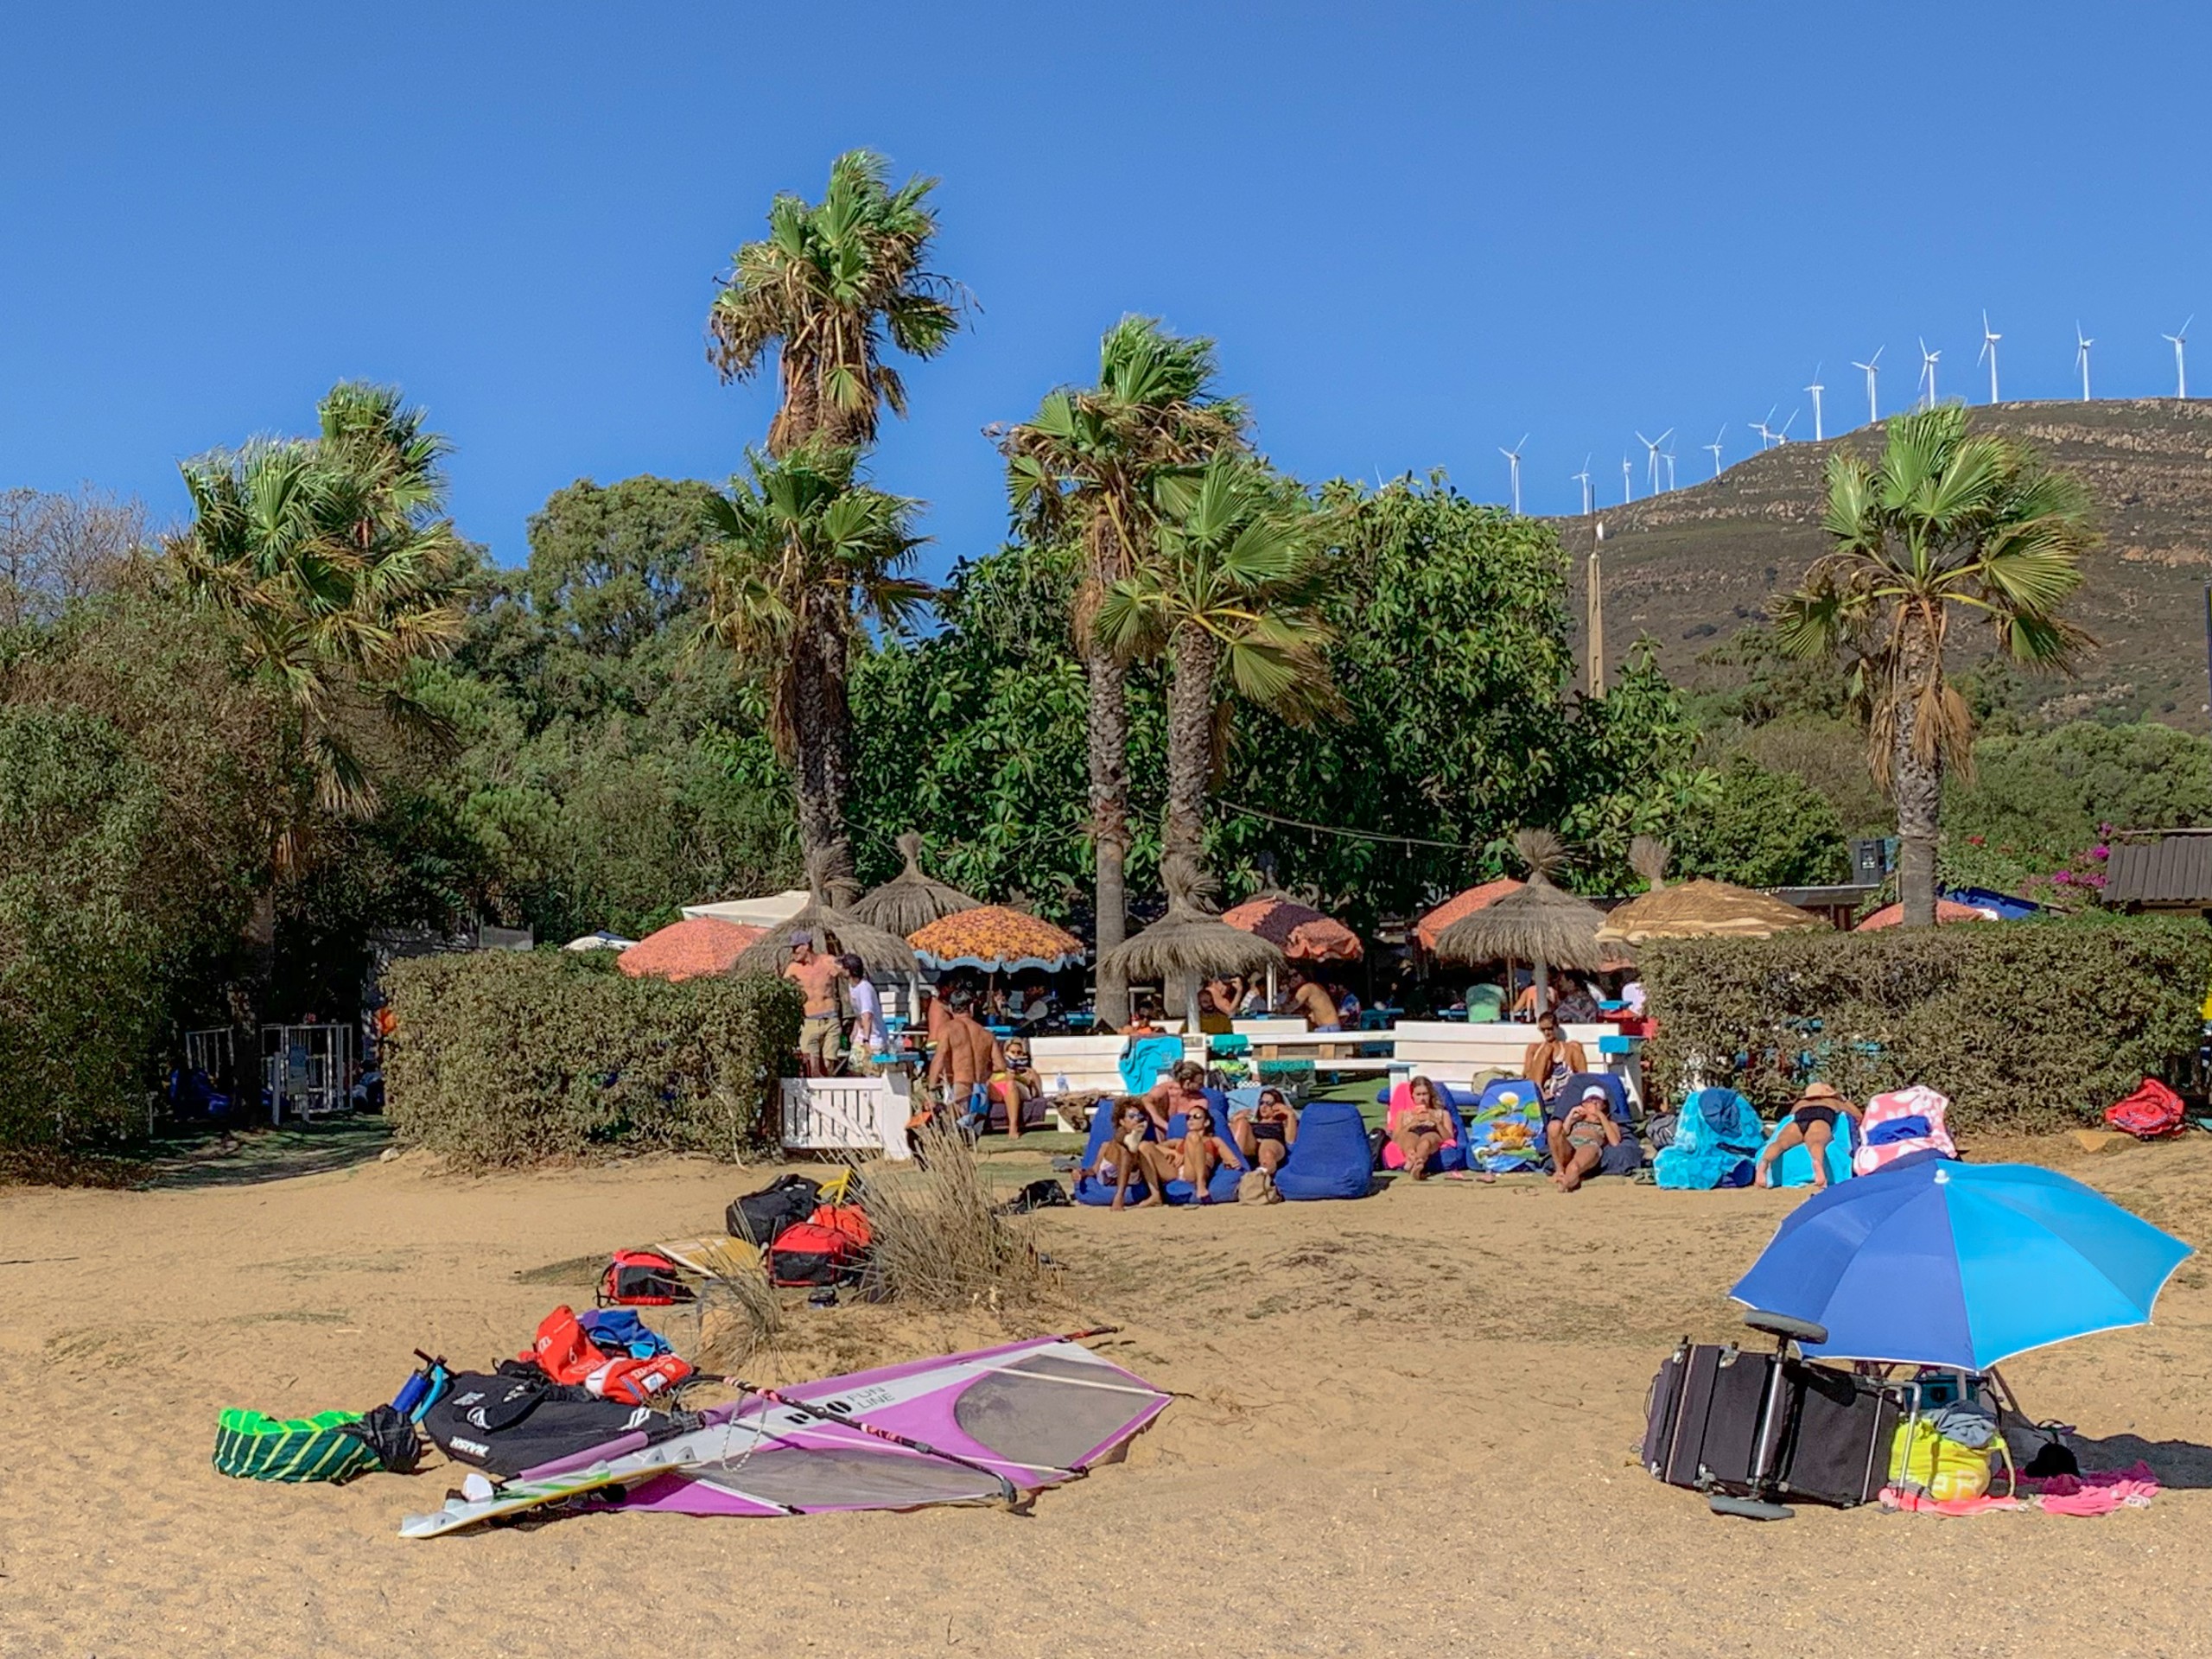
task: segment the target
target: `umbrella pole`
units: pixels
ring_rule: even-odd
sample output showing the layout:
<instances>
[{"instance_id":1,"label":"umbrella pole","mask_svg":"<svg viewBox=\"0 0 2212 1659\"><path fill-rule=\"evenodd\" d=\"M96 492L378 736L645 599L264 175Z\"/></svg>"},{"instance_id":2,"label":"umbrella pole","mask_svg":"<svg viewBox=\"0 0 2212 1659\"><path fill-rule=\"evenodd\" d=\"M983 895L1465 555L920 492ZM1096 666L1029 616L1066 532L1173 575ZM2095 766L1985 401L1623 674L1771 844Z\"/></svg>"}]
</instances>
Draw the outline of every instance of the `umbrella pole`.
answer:
<instances>
[{"instance_id":1,"label":"umbrella pole","mask_svg":"<svg viewBox=\"0 0 2212 1659\"><path fill-rule=\"evenodd\" d=\"M1279 1005L1279 995L1276 968L1271 961L1267 969L1266 977L1268 1013L1273 1014Z\"/></svg>"},{"instance_id":2,"label":"umbrella pole","mask_svg":"<svg viewBox=\"0 0 2212 1659\"><path fill-rule=\"evenodd\" d=\"M1540 1020L1548 1007L1548 993L1549 985L1548 965L1541 959L1536 959L1533 965L1535 1001L1535 1013Z\"/></svg>"}]
</instances>

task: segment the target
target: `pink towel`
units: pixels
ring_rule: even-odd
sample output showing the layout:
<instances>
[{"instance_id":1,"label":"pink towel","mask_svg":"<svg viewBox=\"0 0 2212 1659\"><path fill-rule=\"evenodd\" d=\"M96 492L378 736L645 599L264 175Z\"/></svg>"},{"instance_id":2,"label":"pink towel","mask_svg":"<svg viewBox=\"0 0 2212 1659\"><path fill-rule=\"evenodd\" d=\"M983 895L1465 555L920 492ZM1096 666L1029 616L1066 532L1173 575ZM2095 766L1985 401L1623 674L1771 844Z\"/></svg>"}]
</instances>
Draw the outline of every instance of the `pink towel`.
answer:
<instances>
[{"instance_id":1,"label":"pink towel","mask_svg":"<svg viewBox=\"0 0 2212 1659\"><path fill-rule=\"evenodd\" d=\"M2060 1475L2039 1479L2024 1478L2020 1483L2021 1491L2034 1495L2038 1505L2049 1513L2080 1516L2106 1516L2122 1507L2146 1507L2160 1489L2155 1476L2145 1462L2139 1461L2123 1471L2088 1471L2078 1476Z\"/></svg>"}]
</instances>

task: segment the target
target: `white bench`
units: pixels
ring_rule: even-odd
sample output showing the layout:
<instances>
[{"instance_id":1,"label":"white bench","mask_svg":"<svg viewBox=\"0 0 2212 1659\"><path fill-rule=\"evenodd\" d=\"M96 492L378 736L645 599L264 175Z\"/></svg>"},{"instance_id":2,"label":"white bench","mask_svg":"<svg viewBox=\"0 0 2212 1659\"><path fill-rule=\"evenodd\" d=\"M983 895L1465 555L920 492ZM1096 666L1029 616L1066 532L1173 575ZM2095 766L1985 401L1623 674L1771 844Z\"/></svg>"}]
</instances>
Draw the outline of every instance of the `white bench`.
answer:
<instances>
[{"instance_id":1,"label":"white bench","mask_svg":"<svg viewBox=\"0 0 2212 1659\"><path fill-rule=\"evenodd\" d=\"M1494 1071L1519 1076L1527 1046L1537 1039L1534 1026L1512 1023L1471 1024L1444 1021L1402 1021L1387 1034L1394 1038L1395 1065L1445 1084L1468 1084L1477 1075ZM1632 1109L1640 1116L1643 1113L1642 1070L1635 1040L1626 1042L1626 1052L1602 1052L1601 1039L1615 1039L1610 1046L1621 1048L1620 1033L1613 1025L1576 1025L1563 1027L1562 1037L1582 1046L1592 1071L1618 1077Z\"/></svg>"},{"instance_id":2,"label":"white bench","mask_svg":"<svg viewBox=\"0 0 2212 1659\"><path fill-rule=\"evenodd\" d=\"M909 1158L906 1128L912 1109L910 1086L905 1072L896 1070L883 1076L785 1078L781 1080L781 1145L787 1150L861 1152L900 1160Z\"/></svg>"}]
</instances>

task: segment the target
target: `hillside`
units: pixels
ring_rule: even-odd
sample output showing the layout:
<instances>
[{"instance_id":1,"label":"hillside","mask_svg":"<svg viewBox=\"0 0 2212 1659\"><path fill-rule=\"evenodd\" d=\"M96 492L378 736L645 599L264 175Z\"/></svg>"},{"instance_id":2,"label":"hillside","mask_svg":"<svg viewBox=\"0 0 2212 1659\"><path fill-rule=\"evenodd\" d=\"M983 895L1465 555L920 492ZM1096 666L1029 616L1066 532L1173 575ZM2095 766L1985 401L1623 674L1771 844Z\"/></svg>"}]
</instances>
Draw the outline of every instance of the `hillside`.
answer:
<instances>
[{"instance_id":1,"label":"hillside","mask_svg":"<svg viewBox=\"0 0 2212 1659\"><path fill-rule=\"evenodd\" d=\"M2043 707L2050 715L2111 709L2207 730L2203 583L2212 579L2212 401L2149 400L2018 403L1973 410L1975 426L2013 434L2087 480L2097 500L2105 541L2086 563L2087 582L2072 611L2101 644L2080 682L2048 687ZM1822 547L1816 520L1826 454L1840 444L1877 448L1878 429L1864 428L1821 443L1795 442L1745 458L1714 479L1647 499L1603 509L1607 647L1615 656L1642 632L1658 643L1661 664L1680 681L1694 678L1694 658L1763 613L1770 597L1793 585ZM1577 617L1592 521L1576 516L1553 519L1574 560Z\"/></svg>"}]
</instances>

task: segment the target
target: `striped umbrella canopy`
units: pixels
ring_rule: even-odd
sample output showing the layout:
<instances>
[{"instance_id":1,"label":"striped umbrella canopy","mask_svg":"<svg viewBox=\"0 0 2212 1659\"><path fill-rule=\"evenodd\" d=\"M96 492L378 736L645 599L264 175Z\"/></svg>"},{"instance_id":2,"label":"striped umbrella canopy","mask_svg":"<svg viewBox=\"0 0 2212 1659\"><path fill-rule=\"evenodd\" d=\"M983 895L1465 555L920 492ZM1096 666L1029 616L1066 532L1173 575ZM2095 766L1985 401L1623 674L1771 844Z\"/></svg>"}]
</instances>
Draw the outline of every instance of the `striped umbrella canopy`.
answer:
<instances>
[{"instance_id":1,"label":"striped umbrella canopy","mask_svg":"<svg viewBox=\"0 0 2212 1659\"><path fill-rule=\"evenodd\" d=\"M1278 895L1261 895L1224 912L1221 919L1229 925L1255 934L1275 944L1289 959L1301 961L1357 961L1363 957L1363 944L1351 928L1313 907Z\"/></svg>"},{"instance_id":2,"label":"striped umbrella canopy","mask_svg":"<svg viewBox=\"0 0 2212 1659\"><path fill-rule=\"evenodd\" d=\"M1054 973L1081 963L1086 954L1078 938L1048 922L1007 906L980 904L943 917L910 933L907 939L924 964L939 970L964 967L988 972L1043 971Z\"/></svg>"},{"instance_id":3,"label":"striped umbrella canopy","mask_svg":"<svg viewBox=\"0 0 2212 1659\"><path fill-rule=\"evenodd\" d=\"M621 951L616 961L620 970L631 976L656 976L675 981L729 972L743 952L763 936L764 929L709 918L681 920L653 933Z\"/></svg>"}]
</instances>

